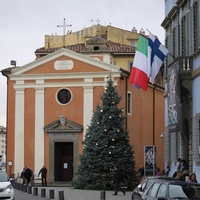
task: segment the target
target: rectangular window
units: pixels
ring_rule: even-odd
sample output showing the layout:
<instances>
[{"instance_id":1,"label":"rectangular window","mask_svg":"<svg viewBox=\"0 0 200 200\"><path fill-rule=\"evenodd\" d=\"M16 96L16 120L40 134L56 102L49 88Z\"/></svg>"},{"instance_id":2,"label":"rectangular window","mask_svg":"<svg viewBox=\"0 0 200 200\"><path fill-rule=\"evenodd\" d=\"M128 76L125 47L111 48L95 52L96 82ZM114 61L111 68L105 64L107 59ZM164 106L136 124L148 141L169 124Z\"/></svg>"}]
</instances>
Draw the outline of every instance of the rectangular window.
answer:
<instances>
[{"instance_id":1,"label":"rectangular window","mask_svg":"<svg viewBox=\"0 0 200 200\"><path fill-rule=\"evenodd\" d=\"M127 114L132 114L132 94L133 93L129 92L127 94Z\"/></svg>"},{"instance_id":2,"label":"rectangular window","mask_svg":"<svg viewBox=\"0 0 200 200\"><path fill-rule=\"evenodd\" d=\"M135 47L136 46L135 41L130 41L130 46Z\"/></svg>"},{"instance_id":3,"label":"rectangular window","mask_svg":"<svg viewBox=\"0 0 200 200\"><path fill-rule=\"evenodd\" d=\"M131 72L133 64L133 61L129 61L129 69L128 67L129 72Z\"/></svg>"}]
</instances>

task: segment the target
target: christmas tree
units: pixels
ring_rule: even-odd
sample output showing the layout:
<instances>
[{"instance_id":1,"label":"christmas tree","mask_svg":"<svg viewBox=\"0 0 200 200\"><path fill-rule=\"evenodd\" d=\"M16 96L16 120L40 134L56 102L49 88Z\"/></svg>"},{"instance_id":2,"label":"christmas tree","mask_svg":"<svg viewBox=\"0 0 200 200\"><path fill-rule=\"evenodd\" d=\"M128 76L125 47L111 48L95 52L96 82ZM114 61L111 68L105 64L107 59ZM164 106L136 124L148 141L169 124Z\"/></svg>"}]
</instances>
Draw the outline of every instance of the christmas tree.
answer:
<instances>
[{"instance_id":1,"label":"christmas tree","mask_svg":"<svg viewBox=\"0 0 200 200\"><path fill-rule=\"evenodd\" d=\"M78 168L77 180L73 182L75 188L82 189L102 190L113 189L113 171L114 165L118 165L123 176L123 185L128 188L134 187L133 182L137 181L135 169L134 153L133 148L129 143L129 138L128 131L124 130L125 121L125 117L123 115L123 109L119 109L118 106L121 100L121 98L115 88L113 80L111 75L108 75L107 85L101 97L101 105L97 105L95 111L91 120L91 124L87 128L86 134L83 143L83 152L80 158L80 164Z\"/></svg>"}]
</instances>

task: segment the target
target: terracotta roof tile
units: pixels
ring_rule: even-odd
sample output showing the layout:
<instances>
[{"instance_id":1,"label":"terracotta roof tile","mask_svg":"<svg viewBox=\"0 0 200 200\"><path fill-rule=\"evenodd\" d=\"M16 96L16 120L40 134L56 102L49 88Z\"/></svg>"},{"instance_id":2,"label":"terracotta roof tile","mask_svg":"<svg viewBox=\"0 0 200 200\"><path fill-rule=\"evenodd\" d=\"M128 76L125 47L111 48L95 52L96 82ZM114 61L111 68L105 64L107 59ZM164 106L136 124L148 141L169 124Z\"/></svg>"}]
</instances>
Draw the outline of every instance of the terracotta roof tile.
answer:
<instances>
[{"instance_id":1,"label":"terracotta roof tile","mask_svg":"<svg viewBox=\"0 0 200 200\"><path fill-rule=\"evenodd\" d=\"M119 53L123 54L130 53L134 54L136 49L137 48L128 45L117 43L109 41L107 41L107 44L112 53ZM63 48L65 48L74 51L78 53L80 53L86 49L86 47L84 43L80 43L82 44L78 44L70 45ZM36 49L35 54L48 54L58 50L64 47L51 48L45 49L43 46L42 48Z\"/></svg>"}]
</instances>

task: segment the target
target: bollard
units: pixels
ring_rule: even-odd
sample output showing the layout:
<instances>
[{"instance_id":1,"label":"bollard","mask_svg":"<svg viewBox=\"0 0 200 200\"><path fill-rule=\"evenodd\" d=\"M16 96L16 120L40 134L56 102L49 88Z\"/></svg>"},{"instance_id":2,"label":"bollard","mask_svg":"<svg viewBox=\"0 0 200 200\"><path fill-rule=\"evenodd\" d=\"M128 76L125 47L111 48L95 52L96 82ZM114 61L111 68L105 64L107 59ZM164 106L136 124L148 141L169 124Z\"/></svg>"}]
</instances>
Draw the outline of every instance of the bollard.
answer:
<instances>
[{"instance_id":1,"label":"bollard","mask_svg":"<svg viewBox=\"0 0 200 200\"><path fill-rule=\"evenodd\" d=\"M23 191L23 184L20 183L20 191Z\"/></svg>"},{"instance_id":2,"label":"bollard","mask_svg":"<svg viewBox=\"0 0 200 200\"><path fill-rule=\"evenodd\" d=\"M34 196L38 196L38 189L39 188L35 187L33 189L33 194Z\"/></svg>"},{"instance_id":3,"label":"bollard","mask_svg":"<svg viewBox=\"0 0 200 200\"><path fill-rule=\"evenodd\" d=\"M17 190L20 190L20 183L17 183Z\"/></svg>"},{"instance_id":4,"label":"bollard","mask_svg":"<svg viewBox=\"0 0 200 200\"><path fill-rule=\"evenodd\" d=\"M54 199L54 190L49 190L49 199Z\"/></svg>"},{"instance_id":5,"label":"bollard","mask_svg":"<svg viewBox=\"0 0 200 200\"><path fill-rule=\"evenodd\" d=\"M41 190L41 197L46 197L46 190L47 189L43 188Z\"/></svg>"},{"instance_id":6,"label":"bollard","mask_svg":"<svg viewBox=\"0 0 200 200\"><path fill-rule=\"evenodd\" d=\"M100 196L100 200L105 200L106 199L106 195L105 191L101 191Z\"/></svg>"},{"instance_id":7,"label":"bollard","mask_svg":"<svg viewBox=\"0 0 200 200\"><path fill-rule=\"evenodd\" d=\"M14 189L17 189L17 184L18 186L17 182L15 182L14 187Z\"/></svg>"},{"instance_id":8,"label":"bollard","mask_svg":"<svg viewBox=\"0 0 200 200\"><path fill-rule=\"evenodd\" d=\"M29 185L27 188L27 192L28 194L32 194L32 187Z\"/></svg>"},{"instance_id":9,"label":"bollard","mask_svg":"<svg viewBox=\"0 0 200 200\"><path fill-rule=\"evenodd\" d=\"M27 188L28 186L29 185L25 184L23 186L23 192L27 192Z\"/></svg>"},{"instance_id":10,"label":"bollard","mask_svg":"<svg viewBox=\"0 0 200 200\"><path fill-rule=\"evenodd\" d=\"M59 200L64 200L64 191L59 191Z\"/></svg>"}]
</instances>

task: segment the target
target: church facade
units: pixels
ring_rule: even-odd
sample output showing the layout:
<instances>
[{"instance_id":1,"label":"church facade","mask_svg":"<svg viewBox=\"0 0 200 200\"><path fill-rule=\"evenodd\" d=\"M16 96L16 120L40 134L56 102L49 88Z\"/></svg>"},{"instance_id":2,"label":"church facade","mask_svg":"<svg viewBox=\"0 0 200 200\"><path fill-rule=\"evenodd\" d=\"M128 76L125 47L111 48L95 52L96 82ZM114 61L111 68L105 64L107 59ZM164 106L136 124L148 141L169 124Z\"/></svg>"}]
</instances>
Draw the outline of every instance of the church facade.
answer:
<instances>
[{"instance_id":1,"label":"church facade","mask_svg":"<svg viewBox=\"0 0 200 200\"><path fill-rule=\"evenodd\" d=\"M94 48L90 49L91 45L97 46L94 41L98 44L99 38L98 36L92 41L88 41L85 49L81 53L73 51L68 48L61 48L38 58L37 60L20 67L5 68L1 73L7 77L7 139L7 171L11 171L17 177L24 167L28 166L33 169L36 174L45 163L48 170L48 182L61 181L71 181L75 176L79 162L79 156L82 152L82 143L85 133L97 104L100 104L100 97L106 85L106 78L111 72L117 90L122 99L119 106L124 109L124 114L126 117L125 129L129 131L130 138L130 142L134 149L135 155L136 167L144 163L144 146L155 146L157 151L156 160L157 167L164 168L163 148L164 144L163 140L160 136L164 129L164 102L163 95L164 87L157 85L149 85L148 90L145 92L136 88L136 87L129 83L130 72L119 66L114 65L114 57L112 52L110 52L108 46L101 40L104 44L99 44L95 52L91 52Z\"/></svg>"}]
</instances>

